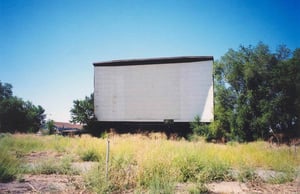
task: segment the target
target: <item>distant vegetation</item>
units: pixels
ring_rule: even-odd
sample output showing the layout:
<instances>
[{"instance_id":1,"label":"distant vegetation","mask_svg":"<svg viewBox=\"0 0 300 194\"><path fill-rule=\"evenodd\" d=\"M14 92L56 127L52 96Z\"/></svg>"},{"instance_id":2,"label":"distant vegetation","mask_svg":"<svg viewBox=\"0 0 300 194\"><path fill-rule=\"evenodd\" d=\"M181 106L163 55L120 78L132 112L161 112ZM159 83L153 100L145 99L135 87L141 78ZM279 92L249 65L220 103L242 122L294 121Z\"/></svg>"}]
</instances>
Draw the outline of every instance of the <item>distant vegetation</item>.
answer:
<instances>
[{"instance_id":1,"label":"distant vegetation","mask_svg":"<svg viewBox=\"0 0 300 194\"><path fill-rule=\"evenodd\" d=\"M88 130L92 128L93 125L96 120L96 118L94 114L94 95L93 92L90 96L86 96L83 100L74 100L72 109L70 110L71 116L71 122L75 124L78 123L82 124L84 127L84 128Z\"/></svg>"},{"instance_id":2,"label":"distant vegetation","mask_svg":"<svg viewBox=\"0 0 300 194\"><path fill-rule=\"evenodd\" d=\"M45 110L40 106L34 106L31 102L22 100L22 99L13 95L12 89L12 85L7 83L2 83L0 80L0 132L8 132L12 133L19 132L37 132L40 128L45 118L45 113L44 115Z\"/></svg>"},{"instance_id":3,"label":"distant vegetation","mask_svg":"<svg viewBox=\"0 0 300 194\"><path fill-rule=\"evenodd\" d=\"M215 120L209 125L197 123L197 117L192 125L196 133L204 136L208 139L221 139L222 137L230 140L243 141L250 141L268 138L271 128L274 133L283 133L287 136L300 136L300 50L299 48L292 52L286 46L279 46L275 53L271 52L268 46L262 43L255 46L242 46L237 50L230 49L220 60L214 63L214 84L215 92L214 96L215 108L214 112Z\"/></svg>"},{"instance_id":4,"label":"distant vegetation","mask_svg":"<svg viewBox=\"0 0 300 194\"><path fill-rule=\"evenodd\" d=\"M187 183L198 186L192 190L201 191L205 191L205 184L214 181L230 181L235 180L245 182L255 182L282 183L294 180L299 174L300 155L287 146L273 147L265 142L261 141L246 144L230 143L226 145L207 143L202 140L191 142L183 140L168 140L164 134L156 133L147 136L139 135L130 135L114 136L110 138L109 176L106 180L105 173L106 139L96 138L84 135L80 138L71 138L58 136L12 135L3 134L0 138L0 181L3 182L18 178L21 179L23 174L53 174L76 175L81 174L84 179L85 186L91 191L102 193L127 191L158 193L173 193L177 183ZM79 162L94 161L96 165L88 171L83 173L71 166L73 162ZM256 169L280 172L262 180L257 174ZM39 155L46 152L45 159L34 158L34 163L28 161L29 156L33 154Z\"/></svg>"}]
</instances>

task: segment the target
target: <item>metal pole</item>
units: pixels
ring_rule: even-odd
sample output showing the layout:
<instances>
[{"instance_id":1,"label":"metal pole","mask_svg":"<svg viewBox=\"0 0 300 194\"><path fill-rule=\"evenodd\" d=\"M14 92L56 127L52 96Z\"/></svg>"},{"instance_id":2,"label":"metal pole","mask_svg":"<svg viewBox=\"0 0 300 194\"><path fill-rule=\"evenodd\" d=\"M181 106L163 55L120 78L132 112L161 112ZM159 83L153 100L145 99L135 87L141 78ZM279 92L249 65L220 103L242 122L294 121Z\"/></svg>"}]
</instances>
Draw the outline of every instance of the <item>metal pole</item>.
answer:
<instances>
[{"instance_id":1,"label":"metal pole","mask_svg":"<svg viewBox=\"0 0 300 194\"><path fill-rule=\"evenodd\" d=\"M106 181L108 181L108 173L109 159L110 146L110 142L108 138L107 139L107 143L106 158Z\"/></svg>"}]
</instances>

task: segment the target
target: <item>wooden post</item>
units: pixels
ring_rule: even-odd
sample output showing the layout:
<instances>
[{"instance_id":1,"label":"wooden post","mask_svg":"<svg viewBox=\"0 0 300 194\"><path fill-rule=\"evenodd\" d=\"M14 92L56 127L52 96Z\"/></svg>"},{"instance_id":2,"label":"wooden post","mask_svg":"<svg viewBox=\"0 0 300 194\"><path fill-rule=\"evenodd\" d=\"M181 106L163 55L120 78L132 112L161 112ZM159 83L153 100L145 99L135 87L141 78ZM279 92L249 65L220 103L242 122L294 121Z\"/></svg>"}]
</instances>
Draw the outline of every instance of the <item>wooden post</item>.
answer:
<instances>
[{"instance_id":1,"label":"wooden post","mask_svg":"<svg viewBox=\"0 0 300 194\"><path fill-rule=\"evenodd\" d=\"M110 142L108 138L107 139L107 143L106 158L106 181L108 181L108 173L109 159L110 146Z\"/></svg>"}]
</instances>

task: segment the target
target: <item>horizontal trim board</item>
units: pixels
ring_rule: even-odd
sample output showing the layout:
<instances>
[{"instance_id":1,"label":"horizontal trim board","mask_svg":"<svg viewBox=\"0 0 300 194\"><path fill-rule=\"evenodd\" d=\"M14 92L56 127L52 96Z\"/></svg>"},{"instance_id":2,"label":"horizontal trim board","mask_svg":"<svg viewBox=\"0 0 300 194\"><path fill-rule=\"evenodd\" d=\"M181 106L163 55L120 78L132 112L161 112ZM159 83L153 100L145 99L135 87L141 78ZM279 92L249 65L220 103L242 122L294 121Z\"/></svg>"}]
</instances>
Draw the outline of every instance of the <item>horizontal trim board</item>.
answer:
<instances>
[{"instance_id":1,"label":"horizontal trim board","mask_svg":"<svg viewBox=\"0 0 300 194\"><path fill-rule=\"evenodd\" d=\"M96 120L99 122L115 123L123 122L124 124L124 122L127 123L127 122L132 123L164 123L164 120ZM173 120L174 123L183 123L181 122L186 123L192 122L195 120L180 120L166 119L169 120Z\"/></svg>"},{"instance_id":2,"label":"horizontal trim board","mask_svg":"<svg viewBox=\"0 0 300 194\"><path fill-rule=\"evenodd\" d=\"M142 59L122 60L117 60L102 62L98 62L92 64L96 67L99 66L127 66L144 65L161 64L180 63L194 62L201 61L213 61L213 57L211 56L181 56L183 57L178 57L160 58L156 58Z\"/></svg>"}]
</instances>

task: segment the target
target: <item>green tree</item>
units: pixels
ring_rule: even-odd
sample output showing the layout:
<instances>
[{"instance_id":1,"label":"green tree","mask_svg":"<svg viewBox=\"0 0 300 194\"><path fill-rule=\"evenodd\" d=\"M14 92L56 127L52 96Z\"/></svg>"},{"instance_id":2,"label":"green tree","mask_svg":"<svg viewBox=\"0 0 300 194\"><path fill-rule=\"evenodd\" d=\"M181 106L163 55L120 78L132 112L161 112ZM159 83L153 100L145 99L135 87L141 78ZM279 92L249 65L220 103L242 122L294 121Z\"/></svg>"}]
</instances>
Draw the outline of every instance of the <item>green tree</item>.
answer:
<instances>
[{"instance_id":1,"label":"green tree","mask_svg":"<svg viewBox=\"0 0 300 194\"><path fill-rule=\"evenodd\" d=\"M290 59L290 64L293 70L291 71L297 72L295 77L293 78L295 79L294 84L295 89L294 92L293 98L295 98L295 105L293 110L296 112L296 119L298 119L295 124L295 128L298 136L300 136L300 120L299 122L300 116L300 48L298 48L293 52L293 56L291 60Z\"/></svg>"},{"instance_id":2,"label":"green tree","mask_svg":"<svg viewBox=\"0 0 300 194\"><path fill-rule=\"evenodd\" d=\"M213 130L218 131L218 134L228 134L232 138L236 138L240 140L252 140L266 137L270 127L283 132L296 131L296 126L299 122L299 94L297 94L297 86L299 90L299 49L297 49L291 58L290 50L284 46L279 46L276 53L271 53L267 45L260 43L254 47L250 46L246 47L240 46L239 50L235 51L231 49L218 61L214 62L215 86L215 120Z\"/></svg>"},{"instance_id":3,"label":"green tree","mask_svg":"<svg viewBox=\"0 0 300 194\"><path fill-rule=\"evenodd\" d=\"M45 118L44 109L40 106L34 106L31 102L27 101L26 102L19 98L13 95L12 89L12 85L8 84L2 84L0 81L0 132L9 132L13 133L18 131L19 132L37 132L39 129Z\"/></svg>"},{"instance_id":4,"label":"green tree","mask_svg":"<svg viewBox=\"0 0 300 194\"><path fill-rule=\"evenodd\" d=\"M46 126L48 130L50 135L53 134L54 134L55 124L54 126L54 121L53 120L49 120L46 122Z\"/></svg>"},{"instance_id":5,"label":"green tree","mask_svg":"<svg viewBox=\"0 0 300 194\"><path fill-rule=\"evenodd\" d=\"M0 100L6 99L12 97L12 85L7 83L2 83L0 80Z\"/></svg>"},{"instance_id":6,"label":"green tree","mask_svg":"<svg viewBox=\"0 0 300 194\"><path fill-rule=\"evenodd\" d=\"M85 128L88 128L96 119L94 113L94 96L92 93L90 96L86 96L84 100L74 100L73 103L73 108L70 110L71 114L71 118L70 122L74 123L78 123L83 124Z\"/></svg>"}]
</instances>

